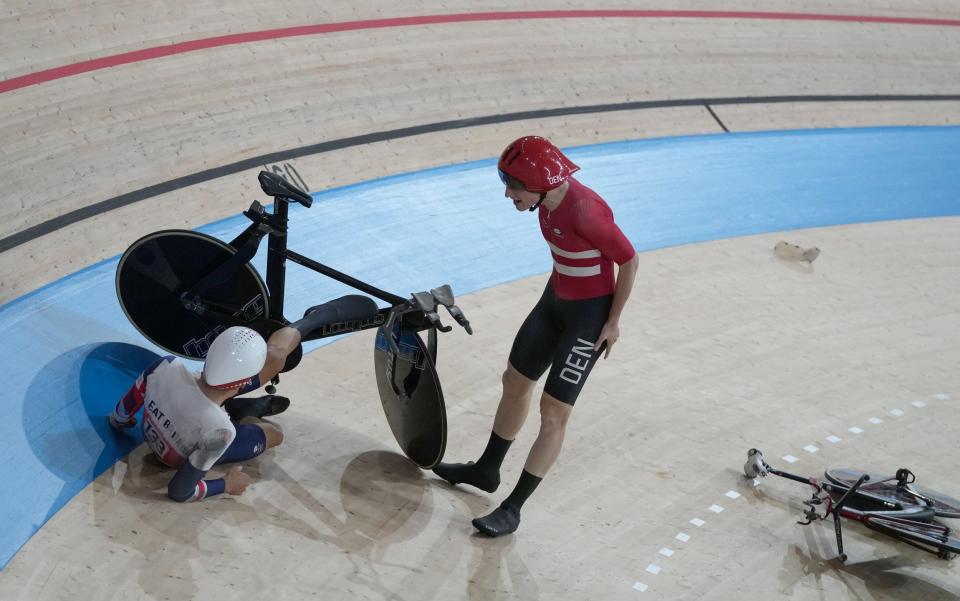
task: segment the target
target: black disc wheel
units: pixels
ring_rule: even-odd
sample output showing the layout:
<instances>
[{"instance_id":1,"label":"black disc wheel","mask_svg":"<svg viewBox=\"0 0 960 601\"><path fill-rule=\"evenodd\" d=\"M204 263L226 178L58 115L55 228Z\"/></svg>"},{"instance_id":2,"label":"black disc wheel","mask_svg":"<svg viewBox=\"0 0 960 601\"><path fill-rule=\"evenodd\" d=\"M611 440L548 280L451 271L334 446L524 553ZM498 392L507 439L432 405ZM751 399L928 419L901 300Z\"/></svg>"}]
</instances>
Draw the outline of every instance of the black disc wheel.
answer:
<instances>
[{"instance_id":1,"label":"black disc wheel","mask_svg":"<svg viewBox=\"0 0 960 601\"><path fill-rule=\"evenodd\" d=\"M120 305L130 321L147 339L172 354L191 359L203 359L216 335L231 325L263 323L269 314L269 298L267 289L256 270L248 263L226 282L212 287L203 294L204 305L214 310L200 312L185 307L182 296L236 252L231 246L211 236L187 230L165 230L147 235L133 243L123 254L117 268L115 284Z\"/></svg>"},{"instance_id":2,"label":"black disc wheel","mask_svg":"<svg viewBox=\"0 0 960 601\"><path fill-rule=\"evenodd\" d=\"M382 404L390 429L403 452L415 463L423 469L430 469L440 462L445 451L447 424L443 396L433 359L430 355L424 342L416 332L403 330L398 323L391 327L381 326L378 331L375 343L374 364L378 388Z\"/></svg>"}]
</instances>

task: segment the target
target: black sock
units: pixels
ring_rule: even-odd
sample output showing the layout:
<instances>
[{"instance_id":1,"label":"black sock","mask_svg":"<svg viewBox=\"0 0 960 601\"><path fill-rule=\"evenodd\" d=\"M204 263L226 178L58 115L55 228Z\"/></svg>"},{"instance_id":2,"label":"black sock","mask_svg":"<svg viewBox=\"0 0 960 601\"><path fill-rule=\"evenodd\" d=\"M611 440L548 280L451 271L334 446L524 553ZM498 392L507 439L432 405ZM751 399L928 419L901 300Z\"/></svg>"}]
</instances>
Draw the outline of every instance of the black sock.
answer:
<instances>
[{"instance_id":1,"label":"black sock","mask_svg":"<svg viewBox=\"0 0 960 601\"><path fill-rule=\"evenodd\" d=\"M452 484L469 484L487 492L493 492L499 487L500 481L499 471L506 453L512 442L500 437L492 431L487 446L479 460L475 463L440 463L433 468L434 473Z\"/></svg>"},{"instance_id":2,"label":"black sock","mask_svg":"<svg viewBox=\"0 0 960 601\"><path fill-rule=\"evenodd\" d=\"M542 478L536 476L525 470L524 469L514 489L508 497L501 503L501 507L509 507L515 509L518 513L522 506L529 497L534 491L542 480Z\"/></svg>"},{"instance_id":3,"label":"black sock","mask_svg":"<svg viewBox=\"0 0 960 601\"><path fill-rule=\"evenodd\" d=\"M473 520L472 524L482 533L494 537L512 533L518 529L520 521L520 509L525 502L541 482L542 478L535 476L524 469L512 493L494 511L487 515Z\"/></svg>"},{"instance_id":4,"label":"black sock","mask_svg":"<svg viewBox=\"0 0 960 601\"><path fill-rule=\"evenodd\" d=\"M482 469L492 469L499 470L504 460L506 454L513 441L502 438L492 431L486 447L483 453L475 465Z\"/></svg>"}]
</instances>

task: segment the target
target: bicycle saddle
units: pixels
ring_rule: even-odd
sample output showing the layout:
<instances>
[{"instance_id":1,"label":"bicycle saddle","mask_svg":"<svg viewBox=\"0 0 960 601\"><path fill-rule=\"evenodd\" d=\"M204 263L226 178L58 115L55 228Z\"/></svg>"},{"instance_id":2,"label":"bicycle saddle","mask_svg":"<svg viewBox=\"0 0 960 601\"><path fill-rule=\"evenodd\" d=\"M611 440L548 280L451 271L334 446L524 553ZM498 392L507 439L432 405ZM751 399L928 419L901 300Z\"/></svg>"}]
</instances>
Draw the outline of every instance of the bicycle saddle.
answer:
<instances>
[{"instance_id":1,"label":"bicycle saddle","mask_svg":"<svg viewBox=\"0 0 960 601\"><path fill-rule=\"evenodd\" d=\"M311 196L290 183L286 179L275 173L267 171L261 171L258 176L258 180L264 193L275 198L283 198L295 201L307 207L311 207L312 201Z\"/></svg>"}]
</instances>

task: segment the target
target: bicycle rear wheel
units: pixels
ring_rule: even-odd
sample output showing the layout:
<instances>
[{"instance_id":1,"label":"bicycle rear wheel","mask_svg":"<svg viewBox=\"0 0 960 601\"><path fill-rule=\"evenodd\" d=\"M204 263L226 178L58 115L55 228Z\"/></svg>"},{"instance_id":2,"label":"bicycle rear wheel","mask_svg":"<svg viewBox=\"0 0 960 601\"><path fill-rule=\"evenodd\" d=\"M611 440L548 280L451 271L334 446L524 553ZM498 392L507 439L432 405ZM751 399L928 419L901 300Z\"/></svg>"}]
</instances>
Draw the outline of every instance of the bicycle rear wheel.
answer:
<instances>
[{"instance_id":1,"label":"bicycle rear wheel","mask_svg":"<svg viewBox=\"0 0 960 601\"><path fill-rule=\"evenodd\" d=\"M950 529L936 522L916 522L884 516L867 515L862 521L867 527L918 547L924 550L938 555L945 559L960 552L960 539L953 535Z\"/></svg>"},{"instance_id":2,"label":"bicycle rear wheel","mask_svg":"<svg viewBox=\"0 0 960 601\"><path fill-rule=\"evenodd\" d=\"M149 234L133 243L122 255L117 268L115 283L120 305L130 321L147 339L172 354L191 359L204 359L211 342L221 332L232 324L212 312L201 315L184 307L180 296L237 252L229 245L208 235L186 230L166 230ZM263 281L251 265L245 264L230 281L213 287L202 295L204 301L223 310L235 319L247 323L264 320L269 313L269 297Z\"/></svg>"},{"instance_id":3,"label":"bicycle rear wheel","mask_svg":"<svg viewBox=\"0 0 960 601\"><path fill-rule=\"evenodd\" d=\"M860 490L891 502L901 504L905 506L921 503L906 491L898 487L896 481L882 482L890 476L870 476L871 481L861 485ZM933 508L936 516L951 518L960 518L960 500L934 490L913 483L909 486L923 496L933 501ZM845 468L826 470L825 476L830 482L844 486L850 486L865 472Z\"/></svg>"}]
</instances>

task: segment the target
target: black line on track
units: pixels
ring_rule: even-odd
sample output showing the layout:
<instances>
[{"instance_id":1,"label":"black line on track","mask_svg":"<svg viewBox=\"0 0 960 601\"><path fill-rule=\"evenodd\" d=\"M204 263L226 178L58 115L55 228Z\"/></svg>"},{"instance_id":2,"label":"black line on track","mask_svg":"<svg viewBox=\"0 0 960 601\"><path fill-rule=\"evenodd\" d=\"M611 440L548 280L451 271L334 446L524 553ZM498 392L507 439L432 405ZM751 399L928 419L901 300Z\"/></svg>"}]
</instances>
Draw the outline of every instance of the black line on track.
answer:
<instances>
[{"instance_id":1,"label":"black line on track","mask_svg":"<svg viewBox=\"0 0 960 601\"><path fill-rule=\"evenodd\" d=\"M705 103L704 106L709 113L723 130L725 132L729 133L729 130L722 121L713 110L710 105Z\"/></svg>"},{"instance_id":2,"label":"black line on track","mask_svg":"<svg viewBox=\"0 0 960 601\"><path fill-rule=\"evenodd\" d=\"M524 120L619 111L696 106L705 106L713 114L709 105L731 105L811 102L857 102L904 101L919 102L960 101L960 95L810 95L806 96L767 96L685 99L642 101L536 110L494 115L447 121L378 132L335 140L266 154L190 174L120 195L70 212L21 231L0 240L0 253L88 218L166 193L268 164L351 147L437 132Z\"/></svg>"}]
</instances>

